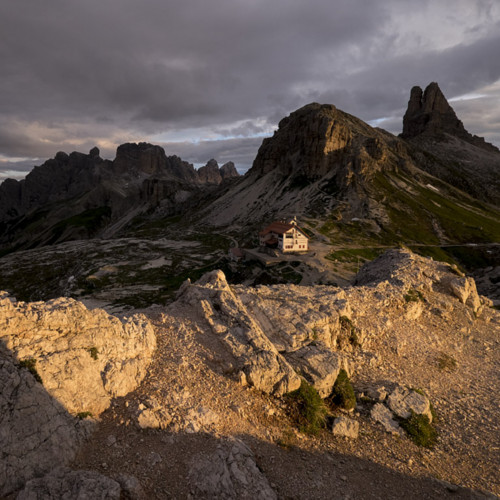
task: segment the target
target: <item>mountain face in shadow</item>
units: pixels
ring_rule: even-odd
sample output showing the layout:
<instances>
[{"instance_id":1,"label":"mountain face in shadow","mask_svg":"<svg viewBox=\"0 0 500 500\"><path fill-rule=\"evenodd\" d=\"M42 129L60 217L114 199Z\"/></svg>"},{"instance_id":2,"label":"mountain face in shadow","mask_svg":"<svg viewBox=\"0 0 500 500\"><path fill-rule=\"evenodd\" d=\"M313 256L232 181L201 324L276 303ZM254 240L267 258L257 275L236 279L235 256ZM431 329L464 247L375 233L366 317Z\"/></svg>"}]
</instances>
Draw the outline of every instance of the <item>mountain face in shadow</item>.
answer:
<instances>
[{"instance_id":1,"label":"mountain face in shadow","mask_svg":"<svg viewBox=\"0 0 500 500\"><path fill-rule=\"evenodd\" d=\"M309 104L283 118L274 136L264 139L251 169L241 178L231 162L220 168L214 159L198 170L177 156L167 156L161 147L145 143L120 145L114 161L102 160L96 147L87 155L80 153L60 153L32 171L24 181L7 180L0 187L0 248L5 252L53 244L69 240L125 235L137 216L156 220L176 216L210 227L257 226L272 219L291 216L312 217L336 227L326 236L344 239L362 234L365 239L383 243L410 242L439 244L448 242L499 241L498 229L492 221L497 220L500 201L500 151L467 131L435 82L422 91L418 86L412 89L401 136L394 136L328 104Z\"/></svg>"}]
</instances>

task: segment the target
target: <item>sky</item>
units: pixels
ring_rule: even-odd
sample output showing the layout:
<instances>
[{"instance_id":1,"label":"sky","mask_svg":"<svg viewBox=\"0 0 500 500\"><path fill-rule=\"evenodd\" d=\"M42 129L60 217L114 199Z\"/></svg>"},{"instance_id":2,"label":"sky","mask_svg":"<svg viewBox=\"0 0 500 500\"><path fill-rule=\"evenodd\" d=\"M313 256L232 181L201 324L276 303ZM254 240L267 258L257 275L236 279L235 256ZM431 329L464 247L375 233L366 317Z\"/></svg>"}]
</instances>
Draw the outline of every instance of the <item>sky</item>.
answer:
<instances>
[{"instance_id":1,"label":"sky","mask_svg":"<svg viewBox=\"0 0 500 500\"><path fill-rule=\"evenodd\" d=\"M309 102L329 103L370 123L396 134L402 131L402 120L412 87L436 81L468 131L500 146L500 0L241 0L2 0L0 7L0 181L8 177L19 178L60 151L85 153L97 145L103 158L114 159L118 144L144 141L163 146L167 155L175 154L199 167L213 157L221 164L232 160L241 173L250 167L263 138L273 134L282 118Z\"/></svg>"}]
</instances>

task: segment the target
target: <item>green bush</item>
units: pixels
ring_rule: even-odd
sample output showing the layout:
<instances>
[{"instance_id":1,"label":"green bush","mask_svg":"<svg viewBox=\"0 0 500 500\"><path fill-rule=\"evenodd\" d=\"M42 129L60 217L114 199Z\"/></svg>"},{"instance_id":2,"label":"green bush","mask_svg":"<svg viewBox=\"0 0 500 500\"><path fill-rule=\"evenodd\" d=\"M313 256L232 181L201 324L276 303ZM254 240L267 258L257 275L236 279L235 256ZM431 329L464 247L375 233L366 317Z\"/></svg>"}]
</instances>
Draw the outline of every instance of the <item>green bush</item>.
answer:
<instances>
[{"instance_id":1,"label":"green bush","mask_svg":"<svg viewBox=\"0 0 500 500\"><path fill-rule=\"evenodd\" d=\"M90 354L90 356L93 358L91 359L97 360L98 358L98 349L96 347L92 347L88 350Z\"/></svg>"},{"instance_id":2,"label":"green bush","mask_svg":"<svg viewBox=\"0 0 500 500\"><path fill-rule=\"evenodd\" d=\"M93 414L92 413L88 411L83 411L85 412L80 412L76 414L76 417L81 420L82 420L89 417L89 418L93 416Z\"/></svg>"},{"instance_id":3,"label":"green bush","mask_svg":"<svg viewBox=\"0 0 500 500\"><path fill-rule=\"evenodd\" d=\"M341 369L334 384L333 388L332 393L328 398L330 402L339 407L348 410L355 408L356 404L356 400L355 393L346 371L343 369Z\"/></svg>"},{"instance_id":4,"label":"green bush","mask_svg":"<svg viewBox=\"0 0 500 500\"><path fill-rule=\"evenodd\" d=\"M347 334L347 338L350 344L355 347L359 347L361 344L359 338L359 328L355 327L351 319L346 316L340 316L339 320L340 320L341 329Z\"/></svg>"},{"instance_id":5,"label":"green bush","mask_svg":"<svg viewBox=\"0 0 500 500\"><path fill-rule=\"evenodd\" d=\"M32 358L30 358L19 361L19 365L24 368L28 369L28 371L32 374L36 381L42 384L43 382L41 378L36 369L36 359Z\"/></svg>"},{"instance_id":6,"label":"green bush","mask_svg":"<svg viewBox=\"0 0 500 500\"><path fill-rule=\"evenodd\" d=\"M452 356L445 353L442 353L438 358L438 366L440 371L445 371L450 372L455 371L457 367L457 363L456 361Z\"/></svg>"},{"instance_id":7,"label":"green bush","mask_svg":"<svg viewBox=\"0 0 500 500\"><path fill-rule=\"evenodd\" d=\"M403 419L400 423L401 427L405 430L411 439L419 446L429 448L433 447L437 440L437 432L430 422L430 421L427 415L416 414L412 409L411 411L411 416L407 419Z\"/></svg>"},{"instance_id":8,"label":"green bush","mask_svg":"<svg viewBox=\"0 0 500 500\"><path fill-rule=\"evenodd\" d=\"M292 392L287 394L287 398L294 403L295 408L294 416L301 431L310 434L317 434L321 428L325 426L328 410L324 402L316 389L305 381L302 380L300 388Z\"/></svg>"},{"instance_id":9,"label":"green bush","mask_svg":"<svg viewBox=\"0 0 500 500\"><path fill-rule=\"evenodd\" d=\"M422 293L420 291L413 289L409 289L407 293L408 294L403 295L406 302L415 302L424 301L424 297Z\"/></svg>"}]
</instances>

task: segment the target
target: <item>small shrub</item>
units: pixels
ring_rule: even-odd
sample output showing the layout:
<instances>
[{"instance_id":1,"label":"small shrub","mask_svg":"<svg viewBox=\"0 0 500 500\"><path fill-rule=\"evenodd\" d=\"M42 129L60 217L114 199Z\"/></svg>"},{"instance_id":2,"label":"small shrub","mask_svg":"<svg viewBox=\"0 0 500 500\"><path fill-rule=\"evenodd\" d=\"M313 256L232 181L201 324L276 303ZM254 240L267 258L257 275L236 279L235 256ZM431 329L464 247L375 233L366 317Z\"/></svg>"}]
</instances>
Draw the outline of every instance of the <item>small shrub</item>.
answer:
<instances>
[{"instance_id":1,"label":"small shrub","mask_svg":"<svg viewBox=\"0 0 500 500\"><path fill-rule=\"evenodd\" d=\"M407 303L412 302L417 302L421 301L423 302L425 300L423 295L420 291L413 289L409 289L407 293L407 294L404 295L404 298Z\"/></svg>"},{"instance_id":2,"label":"small shrub","mask_svg":"<svg viewBox=\"0 0 500 500\"><path fill-rule=\"evenodd\" d=\"M93 358L91 359L97 360L98 358L98 349L96 347L92 347L88 350L90 354L90 356Z\"/></svg>"},{"instance_id":3,"label":"small shrub","mask_svg":"<svg viewBox=\"0 0 500 500\"><path fill-rule=\"evenodd\" d=\"M430 422L427 415L420 415L411 410L411 416L407 419L403 419L400 423L401 427L405 430L414 443L421 447L432 448L437 440L437 432Z\"/></svg>"},{"instance_id":4,"label":"small shrub","mask_svg":"<svg viewBox=\"0 0 500 500\"><path fill-rule=\"evenodd\" d=\"M313 327L312 330L313 335L312 336L313 341L317 341L319 337L317 328L315 327Z\"/></svg>"},{"instance_id":5,"label":"small shrub","mask_svg":"<svg viewBox=\"0 0 500 500\"><path fill-rule=\"evenodd\" d=\"M356 399L354 390L346 371L341 369L334 384L332 392L328 399L332 403L341 408L348 410L355 408L356 404Z\"/></svg>"},{"instance_id":6,"label":"small shrub","mask_svg":"<svg viewBox=\"0 0 500 500\"><path fill-rule=\"evenodd\" d=\"M341 327L347 334L347 338L350 344L356 347L361 345L359 338L359 328L355 327L351 319L346 316L340 316L340 323Z\"/></svg>"},{"instance_id":7,"label":"small shrub","mask_svg":"<svg viewBox=\"0 0 500 500\"><path fill-rule=\"evenodd\" d=\"M76 414L76 417L81 420L91 417L90 418L94 415L89 411L83 411L85 412L80 412Z\"/></svg>"},{"instance_id":8,"label":"small shrub","mask_svg":"<svg viewBox=\"0 0 500 500\"><path fill-rule=\"evenodd\" d=\"M310 434L317 434L321 428L325 427L326 418L328 410L324 402L316 389L305 381L302 380L300 388L286 395L296 406L296 411L295 418L301 431Z\"/></svg>"},{"instance_id":9,"label":"small shrub","mask_svg":"<svg viewBox=\"0 0 500 500\"><path fill-rule=\"evenodd\" d=\"M28 371L32 374L36 381L42 384L43 382L41 378L36 369L36 359L32 358L28 358L20 361L19 364L22 367L28 369Z\"/></svg>"},{"instance_id":10,"label":"small shrub","mask_svg":"<svg viewBox=\"0 0 500 500\"><path fill-rule=\"evenodd\" d=\"M443 353L438 357L438 366L440 371L445 371L450 372L455 371L457 367L457 363L455 359L450 355Z\"/></svg>"}]
</instances>

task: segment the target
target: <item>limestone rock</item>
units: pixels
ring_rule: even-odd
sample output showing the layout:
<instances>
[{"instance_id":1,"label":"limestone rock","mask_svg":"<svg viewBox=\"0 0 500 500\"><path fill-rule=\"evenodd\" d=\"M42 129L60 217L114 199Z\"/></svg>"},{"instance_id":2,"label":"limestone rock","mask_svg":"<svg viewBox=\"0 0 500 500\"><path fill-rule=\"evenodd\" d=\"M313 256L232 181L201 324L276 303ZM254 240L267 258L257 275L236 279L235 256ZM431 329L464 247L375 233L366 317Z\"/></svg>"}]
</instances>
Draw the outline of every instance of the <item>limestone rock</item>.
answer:
<instances>
[{"instance_id":1,"label":"limestone rock","mask_svg":"<svg viewBox=\"0 0 500 500\"><path fill-rule=\"evenodd\" d=\"M197 172L198 173L198 177L201 183L206 184L212 184L219 185L222 181L221 173L220 172L217 161L211 158L204 167L199 168Z\"/></svg>"},{"instance_id":2,"label":"limestone rock","mask_svg":"<svg viewBox=\"0 0 500 500\"><path fill-rule=\"evenodd\" d=\"M36 382L32 374L26 369L16 365L11 355L2 350L0 341L0 496L5 495L23 486L25 482L33 477L42 475L55 467L66 463L73 459L79 443L89 432L89 423L76 420L68 414L61 404L51 397L40 383Z\"/></svg>"},{"instance_id":3,"label":"limestone rock","mask_svg":"<svg viewBox=\"0 0 500 500\"><path fill-rule=\"evenodd\" d=\"M230 162L225 163L221 168L220 166L220 174L221 176L223 181L225 181L231 179L241 177L235 167L234 163L230 161Z\"/></svg>"},{"instance_id":4,"label":"limestone rock","mask_svg":"<svg viewBox=\"0 0 500 500\"><path fill-rule=\"evenodd\" d=\"M297 372L302 373L305 377L318 391L322 398L328 397L331 394L333 386L336 380L342 365L339 354L325 347L318 345L308 345L288 355L287 358Z\"/></svg>"},{"instance_id":5,"label":"limestone rock","mask_svg":"<svg viewBox=\"0 0 500 500\"><path fill-rule=\"evenodd\" d=\"M434 134L441 132L448 132L455 135L464 135L467 133L462 123L457 117L454 111L448 103L437 83L433 82L427 86L424 93L420 87L416 86L412 88L407 110L403 119L403 130L402 137L409 138L416 136L423 133Z\"/></svg>"},{"instance_id":6,"label":"limestone rock","mask_svg":"<svg viewBox=\"0 0 500 500\"><path fill-rule=\"evenodd\" d=\"M0 338L19 360L32 359L36 360L36 369L42 379L44 388L71 413L88 412L97 415L107 408L112 397L123 396L135 388L144 377L156 346L156 339L152 326L143 315L135 315L122 321L98 309L90 311L80 302L65 297L45 302L28 303L12 301L5 298L0 300Z\"/></svg>"},{"instance_id":7,"label":"limestone rock","mask_svg":"<svg viewBox=\"0 0 500 500\"><path fill-rule=\"evenodd\" d=\"M377 403L372 407L370 415L372 419L379 423L383 426L386 431L392 434L397 434L402 435L402 430L398 423L394 420L392 412L382 403Z\"/></svg>"},{"instance_id":8,"label":"limestone rock","mask_svg":"<svg viewBox=\"0 0 500 500\"><path fill-rule=\"evenodd\" d=\"M143 490L141 485L136 477L125 474L120 474L112 478L120 484L121 490L121 500L146 500L146 496Z\"/></svg>"},{"instance_id":9,"label":"limestone rock","mask_svg":"<svg viewBox=\"0 0 500 500\"><path fill-rule=\"evenodd\" d=\"M257 467L253 453L242 441L235 439L228 439L226 443L219 445L215 453L211 456L200 460L194 463L190 470L189 479L192 486L191 493L194 498L207 499L251 499L258 498L264 500L273 500L277 498L275 491L271 488L267 479Z\"/></svg>"},{"instance_id":10,"label":"limestone rock","mask_svg":"<svg viewBox=\"0 0 500 500\"><path fill-rule=\"evenodd\" d=\"M430 408L430 402L427 397L413 390L400 387L397 387L389 396L387 402L390 409L398 416L402 418L409 418L411 415L411 411L417 414L422 414L428 416L430 422L432 422L432 414Z\"/></svg>"},{"instance_id":11,"label":"limestone rock","mask_svg":"<svg viewBox=\"0 0 500 500\"><path fill-rule=\"evenodd\" d=\"M219 417L213 410L199 406L191 409L188 413L185 420L186 420L185 426L186 432L191 433L203 431L209 431L211 427L219 421Z\"/></svg>"},{"instance_id":12,"label":"limestone rock","mask_svg":"<svg viewBox=\"0 0 500 500\"><path fill-rule=\"evenodd\" d=\"M466 304L472 308L474 312L477 312L481 306L481 302L477 292L475 281L472 277L460 277L452 280L449 285L452 293L464 304Z\"/></svg>"},{"instance_id":13,"label":"limestone rock","mask_svg":"<svg viewBox=\"0 0 500 500\"><path fill-rule=\"evenodd\" d=\"M370 398L374 400L379 402L383 402L387 397L388 394L386 389L383 385L379 387L372 387L368 389L367 393Z\"/></svg>"},{"instance_id":14,"label":"limestone rock","mask_svg":"<svg viewBox=\"0 0 500 500\"><path fill-rule=\"evenodd\" d=\"M335 435L349 438L353 439L357 439L359 432L359 423L354 420L344 416L340 416L335 419L332 425L332 433Z\"/></svg>"},{"instance_id":15,"label":"limestone rock","mask_svg":"<svg viewBox=\"0 0 500 500\"><path fill-rule=\"evenodd\" d=\"M44 477L30 480L16 498L19 500L36 500L40 499L49 500L70 499L121 500L121 489L120 484L110 478L93 471L84 471L80 470L74 471L65 467L59 467Z\"/></svg>"},{"instance_id":16,"label":"limestone rock","mask_svg":"<svg viewBox=\"0 0 500 500\"><path fill-rule=\"evenodd\" d=\"M153 410L148 408L144 408L140 413L137 418L137 422L140 428L144 429L149 428L157 429L158 428L162 428L162 423L163 419L161 419L159 414Z\"/></svg>"},{"instance_id":17,"label":"limestone rock","mask_svg":"<svg viewBox=\"0 0 500 500\"><path fill-rule=\"evenodd\" d=\"M491 152L498 152L498 148L486 142L480 137L474 136L466 130L461 120L459 120L453 109L450 105L436 82L432 82L426 88L424 93L420 87L416 86L411 89L410 98L406 112L403 118L403 130L401 137L409 139L423 135L436 138L445 133L459 138L476 146Z\"/></svg>"},{"instance_id":18,"label":"limestone rock","mask_svg":"<svg viewBox=\"0 0 500 500\"><path fill-rule=\"evenodd\" d=\"M297 389L300 385L300 378L267 337L237 296L233 293L221 271L214 271L205 275L197 282L184 288L178 300L188 304L196 309L205 318L213 333L224 342L228 350L234 357L239 370L244 371L248 383L265 392L280 395Z\"/></svg>"}]
</instances>

